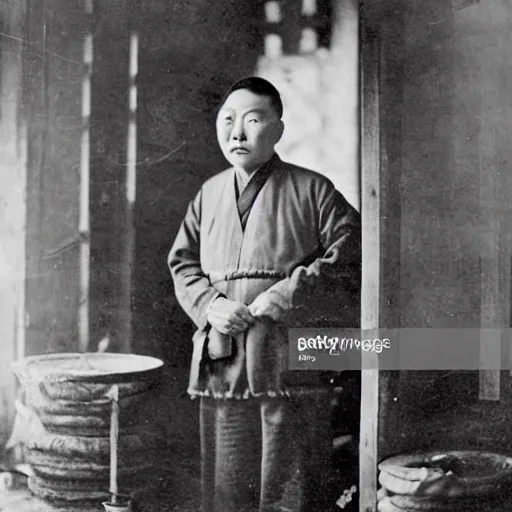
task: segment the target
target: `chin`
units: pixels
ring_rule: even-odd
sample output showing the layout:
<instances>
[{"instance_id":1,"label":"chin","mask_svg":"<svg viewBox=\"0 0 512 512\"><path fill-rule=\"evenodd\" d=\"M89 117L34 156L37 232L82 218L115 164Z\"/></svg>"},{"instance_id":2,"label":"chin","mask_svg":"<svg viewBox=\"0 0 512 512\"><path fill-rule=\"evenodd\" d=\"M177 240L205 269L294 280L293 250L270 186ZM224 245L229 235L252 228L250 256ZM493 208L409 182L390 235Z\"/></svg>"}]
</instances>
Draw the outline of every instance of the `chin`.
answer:
<instances>
[{"instance_id":1,"label":"chin","mask_svg":"<svg viewBox=\"0 0 512 512\"><path fill-rule=\"evenodd\" d=\"M237 156L239 157L234 158L230 154L231 158L229 160L230 163L235 167L241 168L247 172L250 172L254 170L260 166L262 164L251 161L249 161L242 156Z\"/></svg>"}]
</instances>

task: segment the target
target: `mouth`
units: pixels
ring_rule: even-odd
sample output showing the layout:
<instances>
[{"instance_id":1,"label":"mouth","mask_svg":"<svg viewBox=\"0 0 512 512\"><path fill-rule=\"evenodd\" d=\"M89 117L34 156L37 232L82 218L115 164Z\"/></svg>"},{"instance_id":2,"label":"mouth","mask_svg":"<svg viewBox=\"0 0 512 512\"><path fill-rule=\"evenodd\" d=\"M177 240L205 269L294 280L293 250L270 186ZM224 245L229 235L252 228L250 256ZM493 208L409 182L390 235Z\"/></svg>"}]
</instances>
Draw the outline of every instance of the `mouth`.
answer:
<instances>
[{"instance_id":1,"label":"mouth","mask_svg":"<svg viewBox=\"0 0 512 512\"><path fill-rule=\"evenodd\" d=\"M246 154L250 152L244 147L235 147L230 150L231 153L242 154Z\"/></svg>"}]
</instances>

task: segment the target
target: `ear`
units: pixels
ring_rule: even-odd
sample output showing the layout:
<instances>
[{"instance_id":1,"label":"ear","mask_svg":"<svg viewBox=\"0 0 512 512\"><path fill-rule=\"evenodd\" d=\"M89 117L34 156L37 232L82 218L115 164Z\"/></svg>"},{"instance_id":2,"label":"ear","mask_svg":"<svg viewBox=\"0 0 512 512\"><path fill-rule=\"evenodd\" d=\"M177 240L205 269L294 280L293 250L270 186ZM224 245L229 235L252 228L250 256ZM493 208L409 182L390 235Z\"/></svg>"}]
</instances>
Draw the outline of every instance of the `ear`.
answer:
<instances>
[{"instance_id":1,"label":"ear","mask_svg":"<svg viewBox=\"0 0 512 512\"><path fill-rule=\"evenodd\" d=\"M278 122L277 126L276 124L275 140L275 144L277 144L281 138L283 134L284 130L284 122L280 119Z\"/></svg>"}]
</instances>

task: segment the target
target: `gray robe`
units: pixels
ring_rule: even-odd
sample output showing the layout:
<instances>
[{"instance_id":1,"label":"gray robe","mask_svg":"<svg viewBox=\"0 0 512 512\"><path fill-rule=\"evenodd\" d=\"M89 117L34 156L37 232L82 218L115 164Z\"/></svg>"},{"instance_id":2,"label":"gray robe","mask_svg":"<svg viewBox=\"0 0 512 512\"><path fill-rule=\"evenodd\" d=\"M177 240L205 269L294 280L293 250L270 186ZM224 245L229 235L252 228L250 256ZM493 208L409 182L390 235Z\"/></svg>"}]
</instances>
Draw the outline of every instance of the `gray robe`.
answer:
<instances>
[{"instance_id":1,"label":"gray robe","mask_svg":"<svg viewBox=\"0 0 512 512\"><path fill-rule=\"evenodd\" d=\"M288 371L287 328L305 326L358 326L361 255L360 244L360 218L357 212L323 175L274 159L274 168L254 202L243 231L236 204L234 168L230 168L207 181L190 204L168 258L178 301L197 327L193 340L193 351L189 387L189 394L218 397L281 396L293 394L294 390L321 386L321 373L311 371ZM206 310L211 300L220 293L229 299L249 304L264 291L287 307L278 322L261 318L247 332L237 335L232 341L232 354L216 362L209 359L207 349L209 335L222 336L207 323Z\"/></svg>"}]
</instances>

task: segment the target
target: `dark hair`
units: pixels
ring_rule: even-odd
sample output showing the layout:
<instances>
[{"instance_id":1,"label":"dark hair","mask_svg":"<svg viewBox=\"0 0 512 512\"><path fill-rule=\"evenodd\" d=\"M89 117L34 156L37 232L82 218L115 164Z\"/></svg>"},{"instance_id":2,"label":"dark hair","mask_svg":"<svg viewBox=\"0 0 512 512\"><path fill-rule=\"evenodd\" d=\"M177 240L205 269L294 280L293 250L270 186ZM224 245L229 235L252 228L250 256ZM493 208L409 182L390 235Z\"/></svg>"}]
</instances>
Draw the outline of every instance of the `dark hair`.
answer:
<instances>
[{"instance_id":1,"label":"dark hair","mask_svg":"<svg viewBox=\"0 0 512 512\"><path fill-rule=\"evenodd\" d=\"M274 109L280 119L283 114L283 106L279 92L269 81L259 77L251 76L242 79L236 82L231 86L222 99L218 111L223 106L230 94L231 94L237 90L246 89L255 94L265 96L269 98Z\"/></svg>"}]
</instances>

